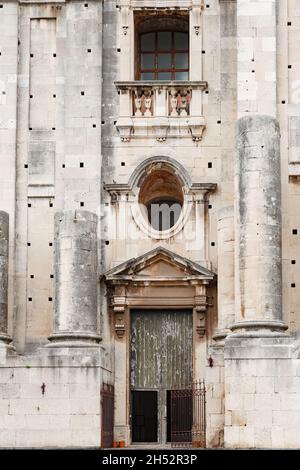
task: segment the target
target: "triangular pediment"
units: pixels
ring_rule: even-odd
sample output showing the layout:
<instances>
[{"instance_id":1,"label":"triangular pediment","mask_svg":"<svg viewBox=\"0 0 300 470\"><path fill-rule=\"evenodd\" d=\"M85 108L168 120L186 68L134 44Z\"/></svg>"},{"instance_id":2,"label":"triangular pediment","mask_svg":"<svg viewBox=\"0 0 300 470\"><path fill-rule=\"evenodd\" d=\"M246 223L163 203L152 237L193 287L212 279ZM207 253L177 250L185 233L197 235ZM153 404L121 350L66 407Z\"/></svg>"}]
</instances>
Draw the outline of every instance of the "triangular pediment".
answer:
<instances>
[{"instance_id":1,"label":"triangular pediment","mask_svg":"<svg viewBox=\"0 0 300 470\"><path fill-rule=\"evenodd\" d=\"M215 278L215 273L190 260L163 247L159 247L136 258L133 258L119 265L108 271L104 276L107 281L139 281L173 280L171 281L182 280L204 280L211 281Z\"/></svg>"},{"instance_id":2,"label":"triangular pediment","mask_svg":"<svg viewBox=\"0 0 300 470\"><path fill-rule=\"evenodd\" d=\"M168 260L164 259L158 259L151 263L152 264L147 264L144 268L138 271L138 275L143 276L170 276L181 277L186 274L186 270L180 266L176 266Z\"/></svg>"}]
</instances>

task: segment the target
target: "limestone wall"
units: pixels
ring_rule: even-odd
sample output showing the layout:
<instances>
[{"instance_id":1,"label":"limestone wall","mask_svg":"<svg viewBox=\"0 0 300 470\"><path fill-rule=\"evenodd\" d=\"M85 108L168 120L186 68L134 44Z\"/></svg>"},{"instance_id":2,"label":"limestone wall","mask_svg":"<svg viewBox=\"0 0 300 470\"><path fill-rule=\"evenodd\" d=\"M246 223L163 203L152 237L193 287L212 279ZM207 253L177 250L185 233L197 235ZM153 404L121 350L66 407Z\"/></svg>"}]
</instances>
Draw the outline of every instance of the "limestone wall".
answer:
<instances>
[{"instance_id":1,"label":"limestone wall","mask_svg":"<svg viewBox=\"0 0 300 470\"><path fill-rule=\"evenodd\" d=\"M19 352L33 352L41 343L45 343L52 331L54 294L53 287L54 213L59 210L88 210L100 215L101 159L102 32L102 1L45 3L25 2L3 2L0 11L3 37L0 41L2 49L1 58L1 69L6 77L6 108L1 132L5 138L0 141L7 144L3 149L3 166L1 191L5 191L5 197L1 198L1 208L11 213L11 229L10 270L14 270L14 259L16 259L15 274L10 276L9 327L12 331ZM13 99L13 89L17 93L18 107ZM43 256L43 265L39 262ZM11 294L13 289L14 301Z\"/></svg>"},{"instance_id":2,"label":"limestone wall","mask_svg":"<svg viewBox=\"0 0 300 470\"><path fill-rule=\"evenodd\" d=\"M225 446L230 447L298 447L297 429L299 425L299 368L297 336L261 338L230 336L225 343L225 367L222 346L211 339L217 328L225 329L235 313L238 320L273 320L286 322L291 333L300 332L300 294L298 283L300 264L300 136L300 91L299 73L300 9L298 0L268 0L264 1L212 0L207 4L196 0L174 0L174 5L190 16L192 50L190 68L193 79L207 81L209 87L201 94L202 111L206 126L201 142L189 135L182 139L172 137L162 140L147 136L122 142L116 126L120 113L120 96L114 82L118 80L134 80L134 9L154 6L150 0L22 1L0 2L0 210L9 213L8 298L5 285L5 329L12 336L17 352L24 355L6 358L7 351L1 346L1 379L0 428L6 427L10 431L0 431L0 446L98 445L100 437L100 382L111 378L102 376L101 368L112 371L114 353L113 327L108 312L106 286L96 280L106 271L116 265L160 245L210 267L220 274L219 308L226 305L224 319L218 311L217 288L211 291L207 335L201 348L204 360L201 369L207 381L207 438L210 446L223 446L223 428L225 408ZM81 210L97 214L99 222L93 233L93 250L98 249L98 261L93 270L91 329L99 329L104 348L95 353L83 351L80 358L62 350L42 349L53 331L55 293L54 244L54 213L66 210L73 212ZM168 238L144 237L131 211L132 198L123 193L115 202L103 184L127 185L137 167L147 159L157 157L174 163L190 183L216 183L217 189L208 195L189 195L193 205L186 222L187 232L180 231ZM280 126L280 183L278 145L262 150L271 135L257 128L242 145L235 163L235 125L238 117L263 114L278 119ZM231 242L229 266L219 266L226 258L221 246L224 242L217 229L220 211L236 202L247 207L225 231L230 234L235 231L236 280L233 294ZM159 0L158 7L172 7L170 0ZM282 255L280 251L280 212L282 216ZM235 170L240 176L241 185L234 186ZM257 231L253 224L261 222L263 218L263 232ZM206 365L205 356L213 358L213 368ZM244 151L248 154L248 166L242 166ZM268 194L264 200L261 195L267 186ZM281 261L283 266L281 307ZM79 426L86 428L83 434L78 432ZM278 143L279 128L274 124ZM106 357L105 368L99 357ZM233 307L233 295L236 300L236 312ZM273 244L267 236L277 238ZM45 395L40 391L45 383Z\"/></svg>"},{"instance_id":3,"label":"limestone wall","mask_svg":"<svg viewBox=\"0 0 300 470\"><path fill-rule=\"evenodd\" d=\"M277 107L281 131L282 210L283 226L283 308L285 319L288 323L292 332L299 331L300 323L299 311L300 299L299 285L297 281L299 277L300 267L298 255L300 247L300 230L299 225L300 221L299 200L300 195L299 176L299 135L300 91L299 72L300 68L298 48L300 33L300 16L299 3L295 0L290 0L278 3L278 27L277 56L278 60Z\"/></svg>"},{"instance_id":4,"label":"limestone wall","mask_svg":"<svg viewBox=\"0 0 300 470\"><path fill-rule=\"evenodd\" d=\"M110 378L105 370L106 366L102 349L87 352L85 349L70 350L66 349L62 350L41 350L38 355L21 358L15 357L6 358L0 353L0 392L1 396L0 405L0 447L45 447L99 447L101 436L101 398L100 393L102 382L109 383Z\"/></svg>"},{"instance_id":5,"label":"limestone wall","mask_svg":"<svg viewBox=\"0 0 300 470\"><path fill-rule=\"evenodd\" d=\"M9 251L9 282L8 286L9 292L8 308L9 324L8 328L10 333L12 332L12 323L15 293L13 289L14 275L15 277L14 266L15 224L16 196L15 189L16 169L16 140L17 118L17 98L18 94L17 90L18 78L18 36L19 14L19 6L17 2L5 2L0 10L1 23L0 34L0 50L1 54L0 79L0 159L0 210L8 213L10 218L10 231L9 238L10 242Z\"/></svg>"},{"instance_id":6,"label":"limestone wall","mask_svg":"<svg viewBox=\"0 0 300 470\"><path fill-rule=\"evenodd\" d=\"M300 361L298 357L300 344L293 338L268 337L262 338L239 338L234 335L226 339L225 357L225 447L240 448L299 448L300 442L299 432L300 420Z\"/></svg>"}]
</instances>

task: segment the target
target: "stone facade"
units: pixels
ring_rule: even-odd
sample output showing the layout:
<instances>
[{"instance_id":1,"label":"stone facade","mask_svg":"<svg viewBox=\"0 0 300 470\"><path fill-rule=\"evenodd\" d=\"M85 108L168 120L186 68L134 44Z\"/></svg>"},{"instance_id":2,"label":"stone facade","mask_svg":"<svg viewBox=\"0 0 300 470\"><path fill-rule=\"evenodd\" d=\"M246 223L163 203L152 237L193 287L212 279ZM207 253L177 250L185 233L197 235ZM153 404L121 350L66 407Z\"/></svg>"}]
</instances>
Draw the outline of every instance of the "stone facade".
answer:
<instances>
[{"instance_id":1,"label":"stone facade","mask_svg":"<svg viewBox=\"0 0 300 470\"><path fill-rule=\"evenodd\" d=\"M206 380L206 447L263 448L297 448L300 444L300 362L299 358L300 296L298 287L300 235L300 88L299 73L300 9L297 0L130 0L21 0L0 1L0 422L0 447L97 447L104 445L105 387L114 386L114 440L132 443L131 372L130 344L131 310L186 309L192 314L192 375L194 380ZM169 204L180 204L176 218L168 227L153 223L146 204L160 198ZM172 33L172 78L161 78L159 64L161 57L157 38L160 31ZM156 47L145 52L155 56L155 79L142 75L142 35L155 32ZM176 61L185 61L182 50L175 47L177 33L188 40L188 66L188 74L176 80ZM166 439L166 429L161 425L161 443Z\"/></svg>"}]
</instances>

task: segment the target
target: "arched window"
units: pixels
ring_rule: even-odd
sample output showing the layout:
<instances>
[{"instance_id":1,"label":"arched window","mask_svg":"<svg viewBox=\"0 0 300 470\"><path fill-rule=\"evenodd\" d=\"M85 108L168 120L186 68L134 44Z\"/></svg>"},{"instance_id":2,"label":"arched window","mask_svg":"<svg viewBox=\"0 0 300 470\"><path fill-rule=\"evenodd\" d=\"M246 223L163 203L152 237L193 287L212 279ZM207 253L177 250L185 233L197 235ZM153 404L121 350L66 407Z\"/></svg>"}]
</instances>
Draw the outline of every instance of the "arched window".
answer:
<instances>
[{"instance_id":1,"label":"arched window","mask_svg":"<svg viewBox=\"0 0 300 470\"><path fill-rule=\"evenodd\" d=\"M149 18L141 17L143 18L136 17L136 79L141 80L189 80L189 26L188 19L184 16L153 16L149 14Z\"/></svg>"}]
</instances>

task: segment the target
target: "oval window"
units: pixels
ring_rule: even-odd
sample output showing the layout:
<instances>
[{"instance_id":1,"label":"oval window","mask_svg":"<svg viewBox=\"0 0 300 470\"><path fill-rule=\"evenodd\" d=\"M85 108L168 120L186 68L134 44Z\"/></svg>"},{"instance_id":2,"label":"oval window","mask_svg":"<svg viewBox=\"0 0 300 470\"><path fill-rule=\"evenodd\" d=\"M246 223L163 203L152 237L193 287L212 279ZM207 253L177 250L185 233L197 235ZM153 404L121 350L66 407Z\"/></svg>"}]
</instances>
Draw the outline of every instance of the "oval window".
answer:
<instances>
[{"instance_id":1,"label":"oval window","mask_svg":"<svg viewBox=\"0 0 300 470\"><path fill-rule=\"evenodd\" d=\"M184 200L182 186L176 175L165 169L153 170L144 180L140 188L139 198L139 202L142 206L142 211L144 215L148 220L154 230L161 231L168 230L174 226L180 217Z\"/></svg>"}]
</instances>

